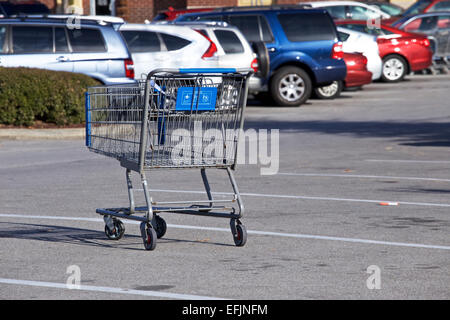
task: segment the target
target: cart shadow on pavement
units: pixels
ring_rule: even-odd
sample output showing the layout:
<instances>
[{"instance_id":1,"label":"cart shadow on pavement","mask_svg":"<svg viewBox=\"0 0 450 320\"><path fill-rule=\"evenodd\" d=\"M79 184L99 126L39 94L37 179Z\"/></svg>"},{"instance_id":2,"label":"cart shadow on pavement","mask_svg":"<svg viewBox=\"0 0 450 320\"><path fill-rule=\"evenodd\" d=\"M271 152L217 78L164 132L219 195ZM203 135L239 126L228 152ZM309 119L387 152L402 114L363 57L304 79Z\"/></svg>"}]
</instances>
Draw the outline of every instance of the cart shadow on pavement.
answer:
<instances>
[{"instance_id":1,"label":"cart shadow on pavement","mask_svg":"<svg viewBox=\"0 0 450 320\"><path fill-rule=\"evenodd\" d=\"M103 231L99 231L88 229L50 225L6 222L0 222L0 239L5 238L9 238L50 242L109 248L140 251L144 250L143 248L141 236L125 233L124 237L118 241L108 240ZM235 245L223 243L216 243L211 241L199 240L192 240L176 239L164 237L158 240L158 245L163 245L171 243L191 243L208 245L231 246Z\"/></svg>"},{"instance_id":2,"label":"cart shadow on pavement","mask_svg":"<svg viewBox=\"0 0 450 320\"><path fill-rule=\"evenodd\" d=\"M257 121L249 119L245 121L245 129L278 129L282 132L284 131L304 133L308 132L335 135L340 135L351 136L359 138L390 138L394 139L393 141L405 146L424 147L430 146L437 147L450 147L450 123L446 122L431 122L438 119L430 119L430 122L420 122L408 121L410 122L388 121L350 121L328 120L306 121L279 121L271 119L270 121Z\"/></svg>"}]
</instances>

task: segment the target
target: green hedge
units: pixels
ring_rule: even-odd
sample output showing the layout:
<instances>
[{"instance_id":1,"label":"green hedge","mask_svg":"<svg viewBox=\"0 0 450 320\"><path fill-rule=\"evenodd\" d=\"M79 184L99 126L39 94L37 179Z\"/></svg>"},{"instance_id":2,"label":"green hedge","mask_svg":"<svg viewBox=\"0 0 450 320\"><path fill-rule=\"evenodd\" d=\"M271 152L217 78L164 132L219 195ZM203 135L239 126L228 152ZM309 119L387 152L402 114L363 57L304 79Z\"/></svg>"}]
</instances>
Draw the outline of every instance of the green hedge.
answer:
<instances>
[{"instance_id":1,"label":"green hedge","mask_svg":"<svg viewBox=\"0 0 450 320\"><path fill-rule=\"evenodd\" d=\"M85 75L66 72L52 71L39 69L23 68L0 68L0 124L23 126L31 126L37 120L47 123L53 123L59 125L80 124L84 122L84 94L89 86L99 85L99 82Z\"/></svg>"}]
</instances>

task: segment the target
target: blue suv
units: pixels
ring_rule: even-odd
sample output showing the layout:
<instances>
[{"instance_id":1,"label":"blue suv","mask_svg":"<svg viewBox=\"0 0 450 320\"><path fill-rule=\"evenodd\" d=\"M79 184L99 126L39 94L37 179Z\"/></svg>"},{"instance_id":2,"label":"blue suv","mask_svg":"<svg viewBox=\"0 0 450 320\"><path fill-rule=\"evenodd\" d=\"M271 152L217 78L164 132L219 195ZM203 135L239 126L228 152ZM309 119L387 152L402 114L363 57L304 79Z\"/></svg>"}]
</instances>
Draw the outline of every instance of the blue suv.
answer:
<instances>
[{"instance_id":1,"label":"blue suv","mask_svg":"<svg viewBox=\"0 0 450 320\"><path fill-rule=\"evenodd\" d=\"M281 8L267 7L265 8L224 8L205 13L193 13L182 15L175 21L222 21L237 26L254 48L259 58L259 67L261 71L259 75L260 85L256 87L252 85L249 90L253 93L268 91L276 104L282 106L298 106L305 102L310 96L313 89L346 78L346 65L342 58L343 53L334 22L326 10L320 9Z\"/></svg>"}]
</instances>

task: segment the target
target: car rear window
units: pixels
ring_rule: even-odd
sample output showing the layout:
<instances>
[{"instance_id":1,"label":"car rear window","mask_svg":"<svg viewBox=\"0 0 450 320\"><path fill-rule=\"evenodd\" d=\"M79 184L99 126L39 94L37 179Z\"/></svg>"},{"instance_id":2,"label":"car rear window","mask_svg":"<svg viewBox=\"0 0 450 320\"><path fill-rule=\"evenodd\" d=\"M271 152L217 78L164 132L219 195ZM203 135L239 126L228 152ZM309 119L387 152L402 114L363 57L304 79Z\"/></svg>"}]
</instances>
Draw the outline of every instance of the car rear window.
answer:
<instances>
[{"instance_id":1,"label":"car rear window","mask_svg":"<svg viewBox=\"0 0 450 320\"><path fill-rule=\"evenodd\" d=\"M346 33L339 31L338 32L338 33L340 41L346 41L349 37L350 35Z\"/></svg>"},{"instance_id":2,"label":"car rear window","mask_svg":"<svg viewBox=\"0 0 450 320\"><path fill-rule=\"evenodd\" d=\"M320 13L310 13L306 14L298 13L284 13L278 15L278 19L288 40L292 42L328 40L334 40L336 37L335 28L331 20L327 15Z\"/></svg>"},{"instance_id":3,"label":"car rear window","mask_svg":"<svg viewBox=\"0 0 450 320\"><path fill-rule=\"evenodd\" d=\"M165 44L168 51L178 50L190 44L192 42L191 41L175 36L163 33L160 34Z\"/></svg>"},{"instance_id":4,"label":"car rear window","mask_svg":"<svg viewBox=\"0 0 450 320\"><path fill-rule=\"evenodd\" d=\"M231 31L223 30L215 30L214 33L219 42L223 49L226 54L231 54L240 53L244 52L244 48L241 42L235 33Z\"/></svg>"},{"instance_id":5,"label":"car rear window","mask_svg":"<svg viewBox=\"0 0 450 320\"><path fill-rule=\"evenodd\" d=\"M159 38L155 32L143 31L121 31L122 34L127 44L129 49L132 53L147 52L156 52L161 51L161 44Z\"/></svg>"},{"instance_id":6,"label":"car rear window","mask_svg":"<svg viewBox=\"0 0 450 320\"><path fill-rule=\"evenodd\" d=\"M105 43L102 35L100 31L96 29L91 29L83 28L81 29L68 29L69 37L73 52L105 52L106 50Z\"/></svg>"},{"instance_id":7,"label":"car rear window","mask_svg":"<svg viewBox=\"0 0 450 320\"><path fill-rule=\"evenodd\" d=\"M13 34L13 49L14 53L46 53L53 52L53 27L26 26L13 26L12 30Z\"/></svg>"}]
</instances>

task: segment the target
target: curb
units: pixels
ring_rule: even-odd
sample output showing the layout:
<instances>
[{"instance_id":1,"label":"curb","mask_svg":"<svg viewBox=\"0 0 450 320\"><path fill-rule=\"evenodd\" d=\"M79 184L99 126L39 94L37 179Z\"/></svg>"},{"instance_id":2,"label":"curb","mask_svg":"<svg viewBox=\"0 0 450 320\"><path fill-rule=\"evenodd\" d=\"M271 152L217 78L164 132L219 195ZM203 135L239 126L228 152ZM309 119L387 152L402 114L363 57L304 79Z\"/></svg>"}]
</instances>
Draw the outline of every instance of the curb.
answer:
<instances>
[{"instance_id":1,"label":"curb","mask_svg":"<svg viewBox=\"0 0 450 320\"><path fill-rule=\"evenodd\" d=\"M85 139L85 128L70 128L68 129L0 129L0 139L17 140L52 140L75 139Z\"/></svg>"}]
</instances>

